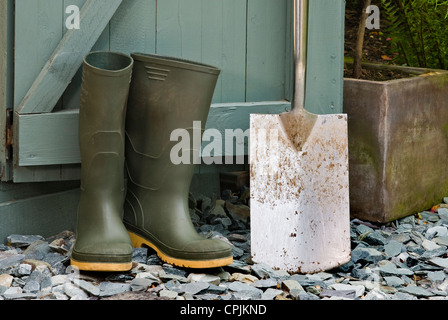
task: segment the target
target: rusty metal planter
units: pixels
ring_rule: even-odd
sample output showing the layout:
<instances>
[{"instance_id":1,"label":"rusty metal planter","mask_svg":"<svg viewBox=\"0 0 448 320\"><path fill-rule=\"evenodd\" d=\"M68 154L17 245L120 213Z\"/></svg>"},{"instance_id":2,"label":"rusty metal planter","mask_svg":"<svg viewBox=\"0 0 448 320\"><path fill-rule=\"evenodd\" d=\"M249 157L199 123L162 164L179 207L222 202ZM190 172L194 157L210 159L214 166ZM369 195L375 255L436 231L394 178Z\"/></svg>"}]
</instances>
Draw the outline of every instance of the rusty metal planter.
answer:
<instances>
[{"instance_id":1,"label":"rusty metal planter","mask_svg":"<svg viewBox=\"0 0 448 320\"><path fill-rule=\"evenodd\" d=\"M350 191L351 213L352 217L383 223L422 211L441 201L448 193L448 71L401 67L392 68L409 73L412 77L382 82L350 79L346 78L344 82L344 113L348 113L349 143ZM380 65L371 65L365 67L378 68L386 68Z\"/></svg>"}]
</instances>

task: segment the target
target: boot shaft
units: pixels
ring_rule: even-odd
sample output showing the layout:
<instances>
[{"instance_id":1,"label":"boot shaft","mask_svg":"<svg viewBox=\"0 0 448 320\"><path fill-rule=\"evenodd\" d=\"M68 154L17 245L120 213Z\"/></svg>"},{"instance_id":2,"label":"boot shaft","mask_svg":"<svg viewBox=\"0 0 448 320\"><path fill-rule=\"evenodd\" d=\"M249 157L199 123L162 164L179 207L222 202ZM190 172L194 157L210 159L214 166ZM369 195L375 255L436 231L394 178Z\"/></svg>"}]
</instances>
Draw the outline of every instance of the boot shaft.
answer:
<instances>
[{"instance_id":1,"label":"boot shaft","mask_svg":"<svg viewBox=\"0 0 448 320\"><path fill-rule=\"evenodd\" d=\"M199 155L199 150L194 150L193 139L193 129L202 132L205 126L220 70L214 67L189 61L174 58L144 54L133 54L134 64L133 77L130 88L126 121L126 166L128 177L128 189L125 207L125 220L141 226L144 220L149 224L156 225L163 222L167 214L151 215L151 219L143 219L151 211L157 211L161 213L166 211L183 213L172 220L184 226L191 225L190 215L182 215L188 208L188 194L195 166L191 160L188 164L174 164L170 157L172 149L179 141L171 141L171 134L178 129L188 130L190 137L190 141L184 151ZM201 128L193 128L194 122L201 122ZM170 210L165 204L170 203Z\"/></svg>"},{"instance_id":2,"label":"boot shaft","mask_svg":"<svg viewBox=\"0 0 448 320\"><path fill-rule=\"evenodd\" d=\"M203 131L206 122L220 70L212 66L174 58L154 55L136 53L132 55L134 62L133 80L130 87L129 104L126 120L127 150L127 167L129 175L131 181L138 185L156 190L160 188L162 184L172 183L170 189L176 189L181 193L188 189L194 170L194 165L181 165L175 166L170 159L170 151L177 142L170 141L171 133L177 129L185 129L189 131L192 139L193 121L200 121ZM199 150L194 150L191 143L190 154L199 154ZM178 180L178 182L172 181L167 180Z\"/></svg>"},{"instance_id":3,"label":"boot shaft","mask_svg":"<svg viewBox=\"0 0 448 320\"><path fill-rule=\"evenodd\" d=\"M108 52L93 52L85 57L83 65L82 88L80 110L80 135L86 135L98 131L117 131L124 132L124 122L126 111L126 107L133 66L133 60L128 56L116 53Z\"/></svg>"},{"instance_id":4,"label":"boot shaft","mask_svg":"<svg viewBox=\"0 0 448 320\"><path fill-rule=\"evenodd\" d=\"M171 133L177 129L183 129L192 130L193 121L200 121L204 129L220 70L214 67L189 61L168 57L137 53L132 55L135 61L133 80L130 87L129 108L127 115L126 133L131 140L134 148L137 152L153 158L160 157L169 149Z\"/></svg>"},{"instance_id":5,"label":"boot shaft","mask_svg":"<svg viewBox=\"0 0 448 320\"><path fill-rule=\"evenodd\" d=\"M82 184L84 190L88 185L91 190L103 190L114 185L122 189L123 185L123 176L119 174L124 170L124 131L126 108L133 65L133 59L127 55L109 52L92 52L84 58L79 127L79 138L82 168Z\"/></svg>"}]
</instances>

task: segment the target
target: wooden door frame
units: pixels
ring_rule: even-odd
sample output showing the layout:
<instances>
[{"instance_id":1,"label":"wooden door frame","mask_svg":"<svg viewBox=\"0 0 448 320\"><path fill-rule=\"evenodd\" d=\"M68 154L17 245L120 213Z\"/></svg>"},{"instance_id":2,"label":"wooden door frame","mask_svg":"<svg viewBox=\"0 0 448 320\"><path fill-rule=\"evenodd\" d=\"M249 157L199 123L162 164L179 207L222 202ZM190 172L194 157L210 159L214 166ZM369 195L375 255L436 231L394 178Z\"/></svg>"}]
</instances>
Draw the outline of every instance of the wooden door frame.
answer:
<instances>
[{"instance_id":1,"label":"wooden door frame","mask_svg":"<svg viewBox=\"0 0 448 320\"><path fill-rule=\"evenodd\" d=\"M12 123L11 115L13 95L13 46L14 24L14 0L6 0L0 2L0 48L6 48L1 50L0 55L0 178L1 181L8 181L11 177L11 167L9 149L10 149L9 144L12 143L10 133L11 133L10 126Z\"/></svg>"}]
</instances>

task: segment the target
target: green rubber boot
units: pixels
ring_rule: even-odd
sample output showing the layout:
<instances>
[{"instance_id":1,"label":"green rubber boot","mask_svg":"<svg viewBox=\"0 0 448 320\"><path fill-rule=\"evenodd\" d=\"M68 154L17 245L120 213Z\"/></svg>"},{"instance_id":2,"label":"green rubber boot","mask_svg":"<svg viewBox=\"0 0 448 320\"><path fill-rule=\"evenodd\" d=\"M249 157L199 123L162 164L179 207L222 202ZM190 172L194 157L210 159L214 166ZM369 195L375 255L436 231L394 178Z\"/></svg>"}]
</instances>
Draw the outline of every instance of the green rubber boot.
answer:
<instances>
[{"instance_id":1,"label":"green rubber boot","mask_svg":"<svg viewBox=\"0 0 448 320\"><path fill-rule=\"evenodd\" d=\"M86 56L84 60L79 126L79 142L81 154L81 194L78 210L77 237L71 257L71 264L84 271L126 271L132 269L132 244L126 229L123 224L123 208L125 193L124 160L125 124L126 108L133 65L133 59L128 56L116 53L106 52L95 52Z\"/></svg>"},{"instance_id":2,"label":"green rubber boot","mask_svg":"<svg viewBox=\"0 0 448 320\"><path fill-rule=\"evenodd\" d=\"M210 66L173 58L144 54L132 54L135 62L130 92L126 122L126 166L128 174L127 193L125 207L124 221L135 247L146 246L153 248L163 261L178 266L192 268L209 268L227 265L233 262L231 246L220 240L204 238L197 233L191 221L188 208L188 194L195 166L192 162L176 165L170 159L171 150L179 141L170 141L171 133L177 129L186 129L193 138L192 126L194 121L200 121L203 129L207 119L214 91L220 70Z\"/></svg>"}]
</instances>

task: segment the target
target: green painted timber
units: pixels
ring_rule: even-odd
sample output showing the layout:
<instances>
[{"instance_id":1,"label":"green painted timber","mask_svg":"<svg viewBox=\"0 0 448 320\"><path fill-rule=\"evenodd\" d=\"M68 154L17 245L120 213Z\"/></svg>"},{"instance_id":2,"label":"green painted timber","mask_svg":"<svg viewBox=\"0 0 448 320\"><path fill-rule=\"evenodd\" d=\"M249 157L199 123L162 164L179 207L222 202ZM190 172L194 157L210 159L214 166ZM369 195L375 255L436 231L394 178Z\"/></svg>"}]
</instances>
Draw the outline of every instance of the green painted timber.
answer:
<instances>
[{"instance_id":1,"label":"green painted timber","mask_svg":"<svg viewBox=\"0 0 448 320\"><path fill-rule=\"evenodd\" d=\"M212 64L222 69L207 127L221 131L240 127L242 131L249 129L248 116L252 113L278 113L289 110L293 84L292 43L292 0L127 0L122 2L104 29L96 33L96 43L91 50L108 50L129 53L137 51L170 55ZM69 67L77 72L57 102L39 106L43 112L28 114L16 113L14 119L14 163L10 161L5 145L7 124L6 109L18 108L63 39L70 31L65 26L65 8L69 5L84 6L88 0L2 0L0 5L0 156L3 182L13 180L20 183L0 183L0 239L12 232L48 234L56 229L71 228L76 209L77 185L79 178L79 161L76 120L78 115L82 65ZM344 0L314 0L310 2L309 52L306 107L313 113L342 113L344 9ZM198 165L192 189L219 192L217 188L219 172L247 169L246 165ZM75 184L68 190L65 182L44 182L74 180ZM86 42L80 41L78 50L85 50ZM53 65L52 72L57 72L62 64ZM45 86L51 88L51 81Z\"/></svg>"},{"instance_id":2,"label":"green painted timber","mask_svg":"<svg viewBox=\"0 0 448 320\"><path fill-rule=\"evenodd\" d=\"M309 3L310 16L309 21L308 59L306 101L306 108L311 112L319 114L325 114L342 113L343 109L343 74L344 52L344 39L345 1L341 0L311 0Z\"/></svg>"},{"instance_id":3,"label":"green painted timber","mask_svg":"<svg viewBox=\"0 0 448 320\"><path fill-rule=\"evenodd\" d=\"M76 188L77 183L69 182L47 183L35 183L23 185L8 183L0 183L0 243L5 243L7 235L16 234L37 234L45 237L49 237L66 230L74 231L76 224L76 212L79 199L79 188Z\"/></svg>"},{"instance_id":4,"label":"green painted timber","mask_svg":"<svg viewBox=\"0 0 448 320\"><path fill-rule=\"evenodd\" d=\"M59 17L58 11L64 9L62 1L37 0L32 2L21 0L16 0L16 15L24 15L21 20L16 20L16 43L23 45L16 48L16 64L22 65L26 73L32 67L39 69L39 74L16 109L16 113L23 114L47 113L52 111L61 97L82 63L84 56L90 52L117 9L123 0L87 0L82 7L80 14L80 23L84 27L77 29L71 29L62 36L63 28L54 20L53 16ZM31 20L39 30L39 38L44 41L39 43L40 49L45 51L39 57L43 58L52 47L46 41L57 42L57 47L51 52L51 56L42 68L39 64L33 64L33 60L29 61L23 58L29 54L23 55L19 54L26 52L30 49L29 44L23 41L30 41L34 33L26 32L19 32L24 30L23 26L17 24L23 23L24 19ZM45 23L52 22L60 28L60 33L51 34L40 28L42 16L46 19ZM30 7L31 3L39 7ZM45 5L44 10L38 5Z\"/></svg>"},{"instance_id":5,"label":"green painted timber","mask_svg":"<svg viewBox=\"0 0 448 320\"><path fill-rule=\"evenodd\" d=\"M12 108L13 98L13 52L14 48L13 35L14 26L13 25L14 8L13 1L0 1L0 147L0 172L1 180L10 176L10 166L8 162L8 148L2 146L7 146L7 124L9 121L7 118L7 110Z\"/></svg>"}]
</instances>

